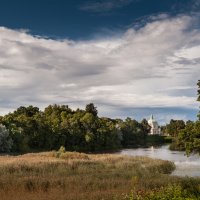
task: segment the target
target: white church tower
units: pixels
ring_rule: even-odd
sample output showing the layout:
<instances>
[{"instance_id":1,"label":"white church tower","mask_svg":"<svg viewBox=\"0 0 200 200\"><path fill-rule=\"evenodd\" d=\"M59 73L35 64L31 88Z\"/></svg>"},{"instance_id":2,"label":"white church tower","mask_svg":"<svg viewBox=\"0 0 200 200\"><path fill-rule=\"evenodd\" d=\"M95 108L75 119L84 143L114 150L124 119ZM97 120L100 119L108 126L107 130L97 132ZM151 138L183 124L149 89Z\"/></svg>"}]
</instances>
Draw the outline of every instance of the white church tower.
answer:
<instances>
[{"instance_id":1,"label":"white church tower","mask_svg":"<svg viewBox=\"0 0 200 200\"><path fill-rule=\"evenodd\" d=\"M150 120L149 118L148 123L151 128L149 135L160 135L161 133L161 131L157 121L154 119L153 115L151 115Z\"/></svg>"}]
</instances>

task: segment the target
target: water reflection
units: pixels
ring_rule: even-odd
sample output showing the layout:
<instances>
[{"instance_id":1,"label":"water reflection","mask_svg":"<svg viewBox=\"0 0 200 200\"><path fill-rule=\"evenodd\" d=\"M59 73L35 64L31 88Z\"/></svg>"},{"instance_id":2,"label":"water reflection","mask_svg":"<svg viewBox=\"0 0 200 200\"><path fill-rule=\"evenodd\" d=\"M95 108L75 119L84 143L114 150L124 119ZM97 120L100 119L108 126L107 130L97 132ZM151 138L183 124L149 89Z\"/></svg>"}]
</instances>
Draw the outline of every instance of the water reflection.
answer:
<instances>
[{"instance_id":1,"label":"water reflection","mask_svg":"<svg viewBox=\"0 0 200 200\"><path fill-rule=\"evenodd\" d=\"M198 155L192 155L189 157L186 156L184 152L175 151L171 151L167 148L170 146L166 145L163 145L165 146L157 147L144 148L132 149L124 149L119 152L119 154L125 155L136 156L147 156L152 158L156 158L166 160L172 161L174 162L176 166L176 170L172 173L173 175L184 176L189 176L193 177L197 176L200 177L200 156Z\"/></svg>"}]
</instances>

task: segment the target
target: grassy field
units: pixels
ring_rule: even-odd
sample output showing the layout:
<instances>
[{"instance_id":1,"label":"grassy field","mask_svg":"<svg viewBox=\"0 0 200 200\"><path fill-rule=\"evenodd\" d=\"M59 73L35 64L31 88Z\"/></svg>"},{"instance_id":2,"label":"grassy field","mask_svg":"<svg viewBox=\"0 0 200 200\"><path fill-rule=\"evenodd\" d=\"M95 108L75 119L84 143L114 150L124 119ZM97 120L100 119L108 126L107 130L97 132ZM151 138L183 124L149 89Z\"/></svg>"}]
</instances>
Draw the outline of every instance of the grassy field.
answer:
<instances>
[{"instance_id":1,"label":"grassy field","mask_svg":"<svg viewBox=\"0 0 200 200\"><path fill-rule=\"evenodd\" d=\"M197 193L200 191L200 180L196 179L182 179L178 177L168 176L175 168L174 164L168 161L156 160L145 157L129 157L117 155L105 154L92 155L88 154L67 152L63 153L55 152L47 152L43 153L27 154L19 156L0 156L0 199L3 200L83 200L95 200L126 199L134 199L130 195L136 194L147 193L150 191L155 191L174 184L189 187L195 185ZM192 188L193 193L194 188Z\"/></svg>"}]
</instances>

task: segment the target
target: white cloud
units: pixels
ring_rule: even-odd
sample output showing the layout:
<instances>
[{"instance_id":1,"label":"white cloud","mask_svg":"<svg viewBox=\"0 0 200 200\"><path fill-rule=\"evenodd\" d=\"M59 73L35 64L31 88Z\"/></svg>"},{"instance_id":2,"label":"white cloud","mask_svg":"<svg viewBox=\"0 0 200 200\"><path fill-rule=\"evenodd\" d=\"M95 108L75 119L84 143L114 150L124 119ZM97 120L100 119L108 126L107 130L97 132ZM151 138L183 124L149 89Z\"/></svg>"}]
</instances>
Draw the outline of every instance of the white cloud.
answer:
<instances>
[{"instance_id":1,"label":"white cloud","mask_svg":"<svg viewBox=\"0 0 200 200\"><path fill-rule=\"evenodd\" d=\"M27 31L21 30L12 30L4 27L0 27L0 107L9 110L21 105L35 104L33 105L43 106L54 103L61 103L73 105L83 105L88 102L93 101L102 108L102 114L107 114L102 105L121 107L170 107L197 108L198 106L195 100L196 83L199 78L200 60L200 31L191 29L191 24L197 19L187 16L181 16L172 18L166 17L159 17L138 30L129 29L124 33L119 36L114 36L109 38L93 39L85 41L55 40L30 35ZM190 96L192 90L194 95ZM177 94L173 93L177 90Z\"/></svg>"}]
</instances>

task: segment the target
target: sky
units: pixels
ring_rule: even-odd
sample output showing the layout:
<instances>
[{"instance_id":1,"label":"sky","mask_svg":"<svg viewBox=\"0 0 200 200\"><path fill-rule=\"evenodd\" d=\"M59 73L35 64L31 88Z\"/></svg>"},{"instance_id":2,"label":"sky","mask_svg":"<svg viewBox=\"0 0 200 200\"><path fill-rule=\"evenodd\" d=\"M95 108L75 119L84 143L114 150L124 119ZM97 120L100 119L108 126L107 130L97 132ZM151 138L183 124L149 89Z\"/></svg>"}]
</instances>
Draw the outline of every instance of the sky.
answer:
<instances>
[{"instance_id":1,"label":"sky","mask_svg":"<svg viewBox=\"0 0 200 200\"><path fill-rule=\"evenodd\" d=\"M92 102L97 106L100 116L115 118L124 118L129 117L139 120L150 117L152 113L161 124L167 123L171 119L195 120L200 106L197 101L197 88L196 84L200 77L200 0L74 0L0 0L0 114L3 115L21 106L35 105L42 109L50 104L65 104L75 109L79 107L84 108L86 104Z\"/></svg>"}]
</instances>

